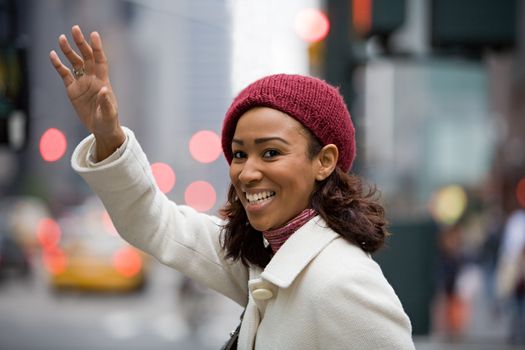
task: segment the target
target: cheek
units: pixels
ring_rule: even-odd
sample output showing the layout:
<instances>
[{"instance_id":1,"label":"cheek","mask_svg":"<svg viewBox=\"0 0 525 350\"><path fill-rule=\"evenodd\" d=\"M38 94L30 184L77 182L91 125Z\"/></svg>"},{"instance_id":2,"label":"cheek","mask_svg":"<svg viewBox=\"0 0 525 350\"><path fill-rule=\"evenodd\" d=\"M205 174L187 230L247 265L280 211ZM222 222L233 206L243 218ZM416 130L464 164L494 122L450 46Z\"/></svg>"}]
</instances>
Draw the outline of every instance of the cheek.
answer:
<instances>
[{"instance_id":1,"label":"cheek","mask_svg":"<svg viewBox=\"0 0 525 350\"><path fill-rule=\"evenodd\" d=\"M314 189L315 185L315 179L310 173L306 172L302 172L303 176L299 177L290 178L288 183L286 187L292 191L294 196L302 202L309 199Z\"/></svg>"},{"instance_id":2,"label":"cheek","mask_svg":"<svg viewBox=\"0 0 525 350\"><path fill-rule=\"evenodd\" d=\"M229 169L229 173L230 181L234 188L238 196L240 190L239 187L239 183L238 179L239 173L240 170L236 166L232 165Z\"/></svg>"},{"instance_id":3,"label":"cheek","mask_svg":"<svg viewBox=\"0 0 525 350\"><path fill-rule=\"evenodd\" d=\"M282 183L287 183L291 186L296 187L309 187L310 183L314 184L315 180L314 173L311 166L307 163L307 164L301 162L297 163L291 163L289 166L281 167L274 173L276 177L282 179Z\"/></svg>"},{"instance_id":4,"label":"cheek","mask_svg":"<svg viewBox=\"0 0 525 350\"><path fill-rule=\"evenodd\" d=\"M236 167L232 164L229 169L229 176L232 183L234 183L238 176L237 177L237 172Z\"/></svg>"}]
</instances>

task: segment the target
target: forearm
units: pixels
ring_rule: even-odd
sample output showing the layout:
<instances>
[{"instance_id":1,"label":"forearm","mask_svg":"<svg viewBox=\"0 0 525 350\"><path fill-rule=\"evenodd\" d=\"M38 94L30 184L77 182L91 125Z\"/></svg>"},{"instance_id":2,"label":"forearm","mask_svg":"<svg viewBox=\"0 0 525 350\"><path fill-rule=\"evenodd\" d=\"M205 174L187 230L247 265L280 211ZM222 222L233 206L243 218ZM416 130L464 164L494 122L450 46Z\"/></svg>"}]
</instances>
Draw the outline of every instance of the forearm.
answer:
<instances>
[{"instance_id":1,"label":"forearm","mask_svg":"<svg viewBox=\"0 0 525 350\"><path fill-rule=\"evenodd\" d=\"M233 264L225 260L219 241L220 228L222 221L215 217L197 212L186 206L178 206L164 195L155 184L148 161L134 137L131 131L121 156L108 162L104 162L94 168L89 165L89 149L93 142L93 137L87 138L75 150L72 161L73 167L86 181L103 202L120 234L133 245L149 253L167 265L174 268L240 303L244 303L247 293L247 269L240 263Z\"/></svg>"}]
</instances>

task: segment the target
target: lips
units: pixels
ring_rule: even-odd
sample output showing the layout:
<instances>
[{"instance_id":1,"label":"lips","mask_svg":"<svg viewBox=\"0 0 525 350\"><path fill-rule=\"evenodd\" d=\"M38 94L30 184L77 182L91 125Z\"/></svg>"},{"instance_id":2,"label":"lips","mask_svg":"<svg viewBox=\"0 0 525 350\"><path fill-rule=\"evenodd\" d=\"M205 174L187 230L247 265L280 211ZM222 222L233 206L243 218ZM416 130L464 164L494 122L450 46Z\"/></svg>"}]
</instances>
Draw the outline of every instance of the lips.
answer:
<instances>
[{"instance_id":1,"label":"lips","mask_svg":"<svg viewBox=\"0 0 525 350\"><path fill-rule=\"evenodd\" d=\"M246 198L249 204L260 204L275 196L276 193L273 191L260 191L262 192L252 193L245 193Z\"/></svg>"}]
</instances>

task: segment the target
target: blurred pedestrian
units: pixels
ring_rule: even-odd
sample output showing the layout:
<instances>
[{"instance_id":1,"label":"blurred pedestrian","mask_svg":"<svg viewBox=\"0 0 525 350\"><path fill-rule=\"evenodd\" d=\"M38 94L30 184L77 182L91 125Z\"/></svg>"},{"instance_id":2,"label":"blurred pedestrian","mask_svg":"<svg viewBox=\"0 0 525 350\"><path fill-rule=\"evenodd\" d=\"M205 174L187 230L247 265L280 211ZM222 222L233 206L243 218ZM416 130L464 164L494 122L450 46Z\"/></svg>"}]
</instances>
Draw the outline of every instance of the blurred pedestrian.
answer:
<instances>
[{"instance_id":1,"label":"blurred pedestrian","mask_svg":"<svg viewBox=\"0 0 525 350\"><path fill-rule=\"evenodd\" d=\"M468 305L459 292L458 283L459 277L464 265L464 258L461 250L462 246L462 229L459 223L449 226L445 226L441 229L438 242L439 252L439 260L437 304L437 325L444 334L455 341L463 335L468 319Z\"/></svg>"},{"instance_id":2,"label":"blurred pedestrian","mask_svg":"<svg viewBox=\"0 0 525 350\"><path fill-rule=\"evenodd\" d=\"M198 338L200 330L208 317L207 312L210 308L209 301L209 296L206 292L205 288L201 286L193 280L185 276L184 275L177 289L177 305L181 312L182 316L188 327L191 337Z\"/></svg>"},{"instance_id":3,"label":"blurred pedestrian","mask_svg":"<svg viewBox=\"0 0 525 350\"><path fill-rule=\"evenodd\" d=\"M147 159L132 131L120 125L117 104L109 79L107 61L99 34L92 32L88 44L79 27L72 28L72 36L80 53L74 52L64 35L59 37L59 46L72 66L72 70L65 66L53 50L49 57L65 84L67 93L81 121L92 134L78 145L72 157L72 164L103 201L120 234L131 243L199 282L218 291L245 307L238 343L238 349L414 349L410 322L397 296L370 255L382 246L387 234L384 210L375 198L374 191L367 191L359 178L348 174L355 156L354 128L344 101L337 89L316 78L282 74L265 77L246 87L235 99L226 113L222 133L222 148L230 167L230 185L227 202L221 211L221 218L200 213L191 208L171 202L157 187Z\"/></svg>"},{"instance_id":4,"label":"blurred pedestrian","mask_svg":"<svg viewBox=\"0 0 525 350\"><path fill-rule=\"evenodd\" d=\"M496 280L496 292L501 301L506 303L510 312L510 321L509 340L513 343L525 344L525 209L519 208L514 211L509 217L504 228L500 252L498 262Z\"/></svg>"}]
</instances>

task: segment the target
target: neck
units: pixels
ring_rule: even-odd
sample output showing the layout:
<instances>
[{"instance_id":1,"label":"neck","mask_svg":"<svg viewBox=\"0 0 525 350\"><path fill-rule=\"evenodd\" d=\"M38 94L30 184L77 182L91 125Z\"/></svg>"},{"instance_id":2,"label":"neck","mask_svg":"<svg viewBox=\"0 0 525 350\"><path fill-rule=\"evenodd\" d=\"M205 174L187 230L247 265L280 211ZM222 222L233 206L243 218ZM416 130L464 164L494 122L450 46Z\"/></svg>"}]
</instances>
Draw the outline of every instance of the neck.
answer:
<instances>
[{"instance_id":1,"label":"neck","mask_svg":"<svg viewBox=\"0 0 525 350\"><path fill-rule=\"evenodd\" d=\"M264 238L268 241L271 247L274 254L276 253L281 246L285 243L288 238L307 222L312 218L318 214L313 208L307 208L298 215L292 219L282 227L276 229L265 231L263 233Z\"/></svg>"}]
</instances>

